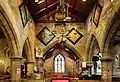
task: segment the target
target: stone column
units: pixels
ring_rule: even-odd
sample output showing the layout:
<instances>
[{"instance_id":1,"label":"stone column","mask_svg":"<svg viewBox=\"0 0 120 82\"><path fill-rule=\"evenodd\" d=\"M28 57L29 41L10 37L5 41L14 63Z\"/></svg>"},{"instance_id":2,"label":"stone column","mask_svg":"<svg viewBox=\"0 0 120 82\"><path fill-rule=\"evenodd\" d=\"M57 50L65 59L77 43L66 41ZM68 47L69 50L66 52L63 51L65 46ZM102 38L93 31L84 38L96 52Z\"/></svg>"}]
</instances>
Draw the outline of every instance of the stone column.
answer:
<instances>
[{"instance_id":1,"label":"stone column","mask_svg":"<svg viewBox=\"0 0 120 82\"><path fill-rule=\"evenodd\" d=\"M44 63L44 59L42 58L38 59L37 61L38 65L37 63L39 74L39 79L43 79L45 75L44 71L45 73Z\"/></svg>"},{"instance_id":2,"label":"stone column","mask_svg":"<svg viewBox=\"0 0 120 82\"><path fill-rule=\"evenodd\" d=\"M113 58L111 57L105 56L107 57L103 57L101 60L102 64L101 63L102 67L102 73L101 77L103 81L104 82L112 82L112 68L113 64L112 66L113 60Z\"/></svg>"},{"instance_id":3,"label":"stone column","mask_svg":"<svg viewBox=\"0 0 120 82\"><path fill-rule=\"evenodd\" d=\"M111 1L112 0L103 0L103 6L106 8L109 4Z\"/></svg>"},{"instance_id":4,"label":"stone column","mask_svg":"<svg viewBox=\"0 0 120 82\"><path fill-rule=\"evenodd\" d=\"M93 63L94 62L91 61L87 62L88 69L90 76L92 74L92 70L91 69L93 65Z\"/></svg>"},{"instance_id":5,"label":"stone column","mask_svg":"<svg viewBox=\"0 0 120 82\"><path fill-rule=\"evenodd\" d=\"M34 72L34 62L27 62L27 75L35 73Z\"/></svg>"},{"instance_id":6,"label":"stone column","mask_svg":"<svg viewBox=\"0 0 120 82\"><path fill-rule=\"evenodd\" d=\"M11 58L11 69L12 79L11 77L12 81L13 82L21 82L21 59L23 58L17 57L13 57L15 58Z\"/></svg>"}]
</instances>

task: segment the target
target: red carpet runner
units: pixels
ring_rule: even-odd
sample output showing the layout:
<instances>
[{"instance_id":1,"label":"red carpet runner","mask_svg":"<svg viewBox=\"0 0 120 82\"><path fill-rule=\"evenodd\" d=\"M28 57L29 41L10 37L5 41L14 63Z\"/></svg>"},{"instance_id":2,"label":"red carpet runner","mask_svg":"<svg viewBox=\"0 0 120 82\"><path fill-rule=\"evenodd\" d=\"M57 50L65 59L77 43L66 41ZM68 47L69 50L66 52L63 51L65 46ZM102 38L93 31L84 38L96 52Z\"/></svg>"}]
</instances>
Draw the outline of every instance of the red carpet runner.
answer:
<instances>
[{"instance_id":1,"label":"red carpet runner","mask_svg":"<svg viewBox=\"0 0 120 82\"><path fill-rule=\"evenodd\" d=\"M69 80L59 80L55 79L57 80L52 80L52 82L69 82Z\"/></svg>"}]
</instances>

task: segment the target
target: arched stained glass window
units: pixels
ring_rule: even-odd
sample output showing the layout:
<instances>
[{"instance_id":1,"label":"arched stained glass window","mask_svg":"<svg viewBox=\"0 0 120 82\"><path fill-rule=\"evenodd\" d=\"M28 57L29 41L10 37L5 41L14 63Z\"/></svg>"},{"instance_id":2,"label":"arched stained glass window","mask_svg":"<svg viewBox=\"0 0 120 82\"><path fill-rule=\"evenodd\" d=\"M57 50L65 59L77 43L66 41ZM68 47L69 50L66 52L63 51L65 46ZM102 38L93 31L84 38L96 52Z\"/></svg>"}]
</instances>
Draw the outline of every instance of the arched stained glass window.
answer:
<instances>
[{"instance_id":1,"label":"arched stained glass window","mask_svg":"<svg viewBox=\"0 0 120 82\"><path fill-rule=\"evenodd\" d=\"M65 61L64 57L60 54L59 54L55 57L54 61L54 65L55 73L60 73L63 72L61 73L65 72Z\"/></svg>"}]
</instances>

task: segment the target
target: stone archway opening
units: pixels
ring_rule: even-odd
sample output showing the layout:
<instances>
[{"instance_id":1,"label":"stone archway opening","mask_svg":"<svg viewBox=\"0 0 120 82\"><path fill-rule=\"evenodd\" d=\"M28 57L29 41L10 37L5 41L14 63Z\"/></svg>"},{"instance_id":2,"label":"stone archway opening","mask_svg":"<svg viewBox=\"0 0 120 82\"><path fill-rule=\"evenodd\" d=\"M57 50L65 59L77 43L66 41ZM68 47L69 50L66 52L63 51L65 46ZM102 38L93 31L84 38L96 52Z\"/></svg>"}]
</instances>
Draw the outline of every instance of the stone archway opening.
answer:
<instances>
[{"instance_id":1,"label":"stone archway opening","mask_svg":"<svg viewBox=\"0 0 120 82\"><path fill-rule=\"evenodd\" d=\"M95 36L93 35L92 34L91 41L91 42L89 46L90 49L87 50L89 50L88 53L89 55L87 61L88 59L88 69L90 70L88 70L91 78L94 79L99 80L101 80L101 75L102 71L101 66L101 57L102 57L99 45L97 40ZM91 77L91 76L92 76L93 77Z\"/></svg>"},{"instance_id":2,"label":"stone archway opening","mask_svg":"<svg viewBox=\"0 0 120 82\"><path fill-rule=\"evenodd\" d=\"M44 59L44 68L46 72L45 75L45 77L79 77L79 76L82 71L81 65L82 61L81 58L77 57L79 56L75 54L73 50L72 52L72 49L71 49L66 45L64 43L62 44L58 43L55 45L46 52L43 57ZM62 70L58 68L62 68L64 71L62 73ZM57 57L58 59L55 58ZM60 54L60 58L59 56ZM63 60L65 61L62 61ZM63 65L63 68L62 67Z\"/></svg>"},{"instance_id":3,"label":"stone archway opening","mask_svg":"<svg viewBox=\"0 0 120 82\"><path fill-rule=\"evenodd\" d=\"M119 73L120 75L119 66L119 51L120 39L119 35L120 37L120 8L118 8L117 12L115 14L112 19L107 28L108 28L105 35L104 39L103 52L102 50L103 56L103 60L104 64L103 62L104 65L107 64L105 65L107 66L103 66L104 71L103 69L103 77L105 74L108 79L109 77L108 81L110 81L110 82L115 80L117 80L115 79L120 80L120 76Z\"/></svg>"},{"instance_id":4,"label":"stone archway opening","mask_svg":"<svg viewBox=\"0 0 120 82\"><path fill-rule=\"evenodd\" d=\"M21 70L21 78L27 78L27 54L29 53L26 52L25 45L23 47L22 53L22 57Z\"/></svg>"},{"instance_id":5,"label":"stone archway opening","mask_svg":"<svg viewBox=\"0 0 120 82\"><path fill-rule=\"evenodd\" d=\"M35 61L34 56L32 53L32 50L29 39L28 37L25 41L24 46L23 44L22 57L21 71L21 78L29 78L29 75L31 78L34 72L34 61L35 63L34 59Z\"/></svg>"},{"instance_id":6,"label":"stone archway opening","mask_svg":"<svg viewBox=\"0 0 120 82\"><path fill-rule=\"evenodd\" d=\"M20 78L19 74L20 72L21 71L17 69L20 69L20 60L21 58L20 51L18 38L16 33L14 27L9 19L9 18L6 13L2 7L1 5L0 7L0 30L1 28L3 32L1 35L0 33L0 37L4 37L5 36L6 41L2 42L3 43L2 46L5 42L7 45L5 49L4 47L5 51L4 54L8 55L8 58L4 63L8 61L9 62L5 64L7 65L4 65L9 67L5 67L6 68L6 72L7 70L9 74L10 72L9 76L12 80L12 81L17 79L18 81ZM1 77L4 78L6 78L6 76ZM4 61L2 60L1 60L2 62ZM9 64L9 66L8 66L7 64ZM18 74L16 72L17 70Z\"/></svg>"},{"instance_id":7,"label":"stone archway opening","mask_svg":"<svg viewBox=\"0 0 120 82\"><path fill-rule=\"evenodd\" d=\"M112 68L111 66L112 70L112 80L114 80L119 79L120 81L120 25L115 29L117 30L113 30L114 32L112 35L111 40L109 45L108 52L109 56L112 57L113 61L112 62Z\"/></svg>"},{"instance_id":8,"label":"stone archway opening","mask_svg":"<svg viewBox=\"0 0 120 82\"><path fill-rule=\"evenodd\" d=\"M7 40L1 27L0 25L0 77L1 75L0 79L10 79L11 77L11 58L10 60L11 56L11 52L9 47L9 43L8 45ZM5 75L9 75L7 76L5 78Z\"/></svg>"}]
</instances>

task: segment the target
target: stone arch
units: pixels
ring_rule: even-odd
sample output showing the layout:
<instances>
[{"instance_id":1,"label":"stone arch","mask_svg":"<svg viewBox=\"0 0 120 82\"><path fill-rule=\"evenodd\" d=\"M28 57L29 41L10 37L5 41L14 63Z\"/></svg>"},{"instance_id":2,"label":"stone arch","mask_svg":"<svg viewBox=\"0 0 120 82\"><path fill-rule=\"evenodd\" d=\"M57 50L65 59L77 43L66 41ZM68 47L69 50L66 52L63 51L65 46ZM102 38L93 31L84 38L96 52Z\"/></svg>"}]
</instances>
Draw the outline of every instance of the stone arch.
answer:
<instances>
[{"instance_id":1,"label":"stone arch","mask_svg":"<svg viewBox=\"0 0 120 82\"><path fill-rule=\"evenodd\" d=\"M68 43L63 41L63 42L60 42L64 44L62 45L66 46L71 50L78 56L81 61L83 61L83 59L80 54L79 54L77 50L76 50ZM49 46L47 46L46 50L43 56L44 59L46 53L52 49L56 44L61 43L56 41L56 42L51 43Z\"/></svg>"},{"instance_id":2,"label":"stone arch","mask_svg":"<svg viewBox=\"0 0 120 82\"><path fill-rule=\"evenodd\" d=\"M32 50L31 45L29 39L28 37L25 41L23 48L25 52L26 56L28 62L34 62L35 61L35 57L32 52Z\"/></svg>"},{"instance_id":3,"label":"stone arch","mask_svg":"<svg viewBox=\"0 0 120 82\"><path fill-rule=\"evenodd\" d=\"M19 46L19 42L16 34L13 26L6 13L0 4L0 21L1 27L4 33L6 38L11 51L10 51L13 57L21 57L20 52L20 51L19 48L20 50Z\"/></svg>"},{"instance_id":4,"label":"stone arch","mask_svg":"<svg viewBox=\"0 0 120 82\"><path fill-rule=\"evenodd\" d=\"M104 36L103 43L104 43L103 46L102 53L107 56L108 55L109 55L108 51L109 52L110 43L112 42L112 37L113 39L114 34L119 27L120 25L120 9L119 7L117 11L112 18L111 22L107 25L109 25L106 32Z\"/></svg>"},{"instance_id":5,"label":"stone arch","mask_svg":"<svg viewBox=\"0 0 120 82\"><path fill-rule=\"evenodd\" d=\"M65 55L64 55L65 53L68 58L68 54L65 50L61 49L57 49L52 53L55 57L59 54L61 54L64 58L65 60Z\"/></svg>"},{"instance_id":6,"label":"stone arch","mask_svg":"<svg viewBox=\"0 0 120 82\"><path fill-rule=\"evenodd\" d=\"M90 61L92 61L92 58L94 54L95 47L98 47L99 51L97 52L100 52L100 49L99 44L95 36L92 34L91 37L87 51L88 57L87 55L87 60Z\"/></svg>"}]
</instances>

